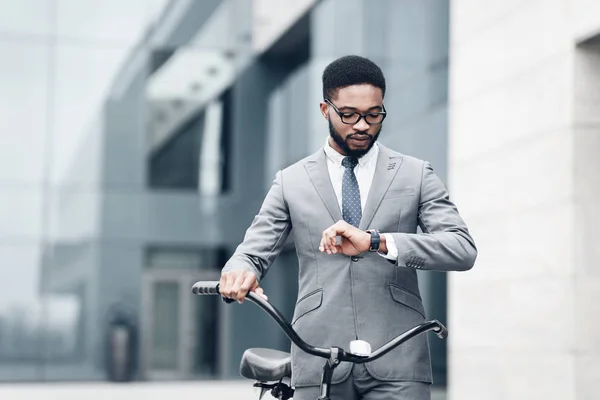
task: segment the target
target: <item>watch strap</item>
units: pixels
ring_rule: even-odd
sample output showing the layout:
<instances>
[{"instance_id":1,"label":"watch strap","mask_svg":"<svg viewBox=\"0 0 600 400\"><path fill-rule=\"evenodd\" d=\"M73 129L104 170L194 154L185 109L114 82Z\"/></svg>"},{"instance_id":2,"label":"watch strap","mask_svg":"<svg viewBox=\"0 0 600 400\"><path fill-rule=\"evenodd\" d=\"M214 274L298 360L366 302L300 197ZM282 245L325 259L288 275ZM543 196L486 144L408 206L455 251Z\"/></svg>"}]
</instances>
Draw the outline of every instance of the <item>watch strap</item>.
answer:
<instances>
[{"instance_id":1,"label":"watch strap","mask_svg":"<svg viewBox=\"0 0 600 400\"><path fill-rule=\"evenodd\" d=\"M381 239L379 230L370 230L368 231L371 235L371 244L369 250L369 251L374 252L375 252L379 251Z\"/></svg>"}]
</instances>

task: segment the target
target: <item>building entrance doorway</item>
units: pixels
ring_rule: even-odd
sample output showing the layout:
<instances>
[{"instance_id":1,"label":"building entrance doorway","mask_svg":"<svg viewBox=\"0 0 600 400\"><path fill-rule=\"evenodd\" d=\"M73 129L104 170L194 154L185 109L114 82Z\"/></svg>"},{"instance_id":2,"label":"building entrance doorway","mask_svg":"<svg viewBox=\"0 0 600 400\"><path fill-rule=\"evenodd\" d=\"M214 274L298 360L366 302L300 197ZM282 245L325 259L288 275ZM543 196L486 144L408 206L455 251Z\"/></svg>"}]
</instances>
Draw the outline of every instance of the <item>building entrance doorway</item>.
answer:
<instances>
[{"instance_id":1,"label":"building entrance doorway","mask_svg":"<svg viewBox=\"0 0 600 400\"><path fill-rule=\"evenodd\" d=\"M220 301L218 296L207 296L200 298L192 294L191 287L197 280L218 280L221 272L216 268L198 268L198 262L187 254L185 258L187 262L158 263L150 258L150 262L143 275L142 290L142 355L143 377L148 380L181 380L213 378L218 374L219 324ZM179 257L164 257L162 261L169 259L176 261Z\"/></svg>"}]
</instances>

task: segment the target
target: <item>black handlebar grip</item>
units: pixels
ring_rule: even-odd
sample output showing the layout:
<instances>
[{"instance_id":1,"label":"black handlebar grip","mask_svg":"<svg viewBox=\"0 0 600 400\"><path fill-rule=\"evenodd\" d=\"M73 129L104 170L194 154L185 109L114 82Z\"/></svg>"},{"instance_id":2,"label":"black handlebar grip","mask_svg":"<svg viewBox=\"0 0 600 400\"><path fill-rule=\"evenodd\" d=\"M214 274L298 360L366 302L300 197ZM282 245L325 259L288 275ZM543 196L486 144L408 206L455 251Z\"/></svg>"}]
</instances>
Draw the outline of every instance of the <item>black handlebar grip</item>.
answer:
<instances>
[{"instance_id":1,"label":"black handlebar grip","mask_svg":"<svg viewBox=\"0 0 600 400\"><path fill-rule=\"evenodd\" d=\"M219 281L197 281L192 287L192 292L197 295L216 295L220 294L219 291Z\"/></svg>"},{"instance_id":2,"label":"black handlebar grip","mask_svg":"<svg viewBox=\"0 0 600 400\"><path fill-rule=\"evenodd\" d=\"M219 288L219 281L200 281L195 283L192 287L192 292L197 295L220 295ZM228 304L234 302L235 300L226 297L222 297L223 301Z\"/></svg>"},{"instance_id":3,"label":"black handlebar grip","mask_svg":"<svg viewBox=\"0 0 600 400\"><path fill-rule=\"evenodd\" d=\"M434 331L439 338L442 339L446 339L448 335L448 330L443 324L439 323L439 329L435 329Z\"/></svg>"}]
</instances>

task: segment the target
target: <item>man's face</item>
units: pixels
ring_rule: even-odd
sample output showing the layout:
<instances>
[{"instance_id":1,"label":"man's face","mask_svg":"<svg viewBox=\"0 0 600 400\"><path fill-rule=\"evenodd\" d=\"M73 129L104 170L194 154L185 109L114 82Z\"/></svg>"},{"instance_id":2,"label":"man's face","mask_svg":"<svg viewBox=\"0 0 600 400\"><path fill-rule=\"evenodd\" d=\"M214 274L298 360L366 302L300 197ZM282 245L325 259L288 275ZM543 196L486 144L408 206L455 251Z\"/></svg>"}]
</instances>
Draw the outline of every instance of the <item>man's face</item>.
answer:
<instances>
[{"instance_id":1,"label":"man's face","mask_svg":"<svg viewBox=\"0 0 600 400\"><path fill-rule=\"evenodd\" d=\"M375 123L383 119L378 113L383 112L383 98L381 89L368 84L347 86L338 90L336 98L328 99L333 105L326 102L321 103L321 112L328 121L329 125L330 135L333 141L332 147L342 154L349 156L361 157L369 151L375 143L383 125ZM367 117L368 123L363 116L358 122L354 122L357 117L356 113L361 114L371 114Z\"/></svg>"}]
</instances>

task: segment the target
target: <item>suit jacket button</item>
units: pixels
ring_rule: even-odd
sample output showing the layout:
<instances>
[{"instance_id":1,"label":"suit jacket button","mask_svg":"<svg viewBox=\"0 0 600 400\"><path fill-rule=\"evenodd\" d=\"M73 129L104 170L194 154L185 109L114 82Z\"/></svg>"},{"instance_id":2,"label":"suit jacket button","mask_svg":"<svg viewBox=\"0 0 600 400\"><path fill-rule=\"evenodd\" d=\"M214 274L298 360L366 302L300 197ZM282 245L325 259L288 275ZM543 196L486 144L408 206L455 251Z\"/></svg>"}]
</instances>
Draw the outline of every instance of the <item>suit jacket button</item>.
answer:
<instances>
[{"instance_id":1,"label":"suit jacket button","mask_svg":"<svg viewBox=\"0 0 600 400\"><path fill-rule=\"evenodd\" d=\"M351 259L353 262L357 262L359 259L360 258L356 256L352 256Z\"/></svg>"}]
</instances>

